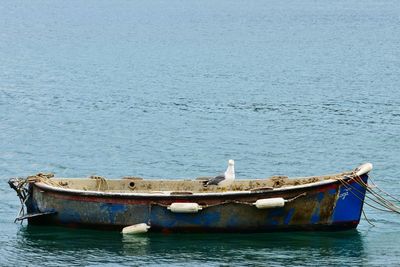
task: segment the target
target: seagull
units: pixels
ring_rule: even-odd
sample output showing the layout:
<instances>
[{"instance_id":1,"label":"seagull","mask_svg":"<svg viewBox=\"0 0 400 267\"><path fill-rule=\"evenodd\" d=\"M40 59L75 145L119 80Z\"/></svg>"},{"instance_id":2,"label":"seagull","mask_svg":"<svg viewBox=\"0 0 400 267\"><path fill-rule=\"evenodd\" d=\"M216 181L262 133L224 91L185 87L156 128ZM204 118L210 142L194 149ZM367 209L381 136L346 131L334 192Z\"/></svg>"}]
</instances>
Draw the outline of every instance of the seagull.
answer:
<instances>
[{"instance_id":1,"label":"seagull","mask_svg":"<svg viewBox=\"0 0 400 267\"><path fill-rule=\"evenodd\" d=\"M205 183L205 186L212 185L222 186L225 187L231 185L235 179L234 162L235 161L231 159L228 161L228 165L227 169L223 175L219 175L209 180Z\"/></svg>"}]
</instances>

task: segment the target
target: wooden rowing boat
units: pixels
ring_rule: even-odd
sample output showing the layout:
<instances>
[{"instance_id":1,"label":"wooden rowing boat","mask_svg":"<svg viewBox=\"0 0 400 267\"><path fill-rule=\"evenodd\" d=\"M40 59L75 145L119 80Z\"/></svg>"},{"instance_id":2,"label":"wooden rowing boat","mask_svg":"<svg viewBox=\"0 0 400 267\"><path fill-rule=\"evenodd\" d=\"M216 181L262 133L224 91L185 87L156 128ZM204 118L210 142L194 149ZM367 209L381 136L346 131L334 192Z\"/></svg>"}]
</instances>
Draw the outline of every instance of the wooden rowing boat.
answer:
<instances>
[{"instance_id":1,"label":"wooden rowing boat","mask_svg":"<svg viewBox=\"0 0 400 267\"><path fill-rule=\"evenodd\" d=\"M77 227L92 227L104 229L133 229L133 231L205 231L228 232L310 230L342 230L358 227L362 210L368 177L368 172L372 169L372 165L367 163L352 171L329 175L290 179L282 176L278 176L265 179L238 179L228 187L211 186L205 187L203 182L208 178L200 178L192 180L157 180L128 177L121 179L106 179L101 177L79 178L56 178L51 175L40 174L22 179L10 179L9 184L15 189L23 204L20 216L16 220L28 220L29 224L44 225L54 224Z\"/></svg>"}]
</instances>

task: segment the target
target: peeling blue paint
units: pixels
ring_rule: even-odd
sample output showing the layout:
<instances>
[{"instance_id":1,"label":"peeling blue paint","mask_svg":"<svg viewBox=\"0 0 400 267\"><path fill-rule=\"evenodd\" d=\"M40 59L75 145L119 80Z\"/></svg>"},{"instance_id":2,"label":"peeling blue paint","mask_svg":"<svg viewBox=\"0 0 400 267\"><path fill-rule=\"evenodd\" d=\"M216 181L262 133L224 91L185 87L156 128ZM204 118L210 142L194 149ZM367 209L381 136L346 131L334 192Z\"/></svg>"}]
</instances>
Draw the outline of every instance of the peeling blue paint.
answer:
<instances>
[{"instance_id":1,"label":"peeling blue paint","mask_svg":"<svg viewBox=\"0 0 400 267\"><path fill-rule=\"evenodd\" d=\"M235 216L231 216L228 221L227 224L229 228L232 228L238 225L239 223L239 218Z\"/></svg>"},{"instance_id":2,"label":"peeling blue paint","mask_svg":"<svg viewBox=\"0 0 400 267\"><path fill-rule=\"evenodd\" d=\"M201 221L207 226L213 225L221 220L221 215L220 211L216 211L212 212L209 212L203 215L200 215Z\"/></svg>"},{"instance_id":3,"label":"peeling blue paint","mask_svg":"<svg viewBox=\"0 0 400 267\"><path fill-rule=\"evenodd\" d=\"M122 204L118 204L104 203L105 204L101 204L100 208L103 210L105 210L108 212L108 216L109 222L114 223L115 223L115 219L118 213L119 213L123 212L127 210L127 208L126 206Z\"/></svg>"},{"instance_id":4,"label":"peeling blue paint","mask_svg":"<svg viewBox=\"0 0 400 267\"><path fill-rule=\"evenodd\" d=\"M284 210L285 212L284 208L277 208L272 210L271 210L268 215L270 217L283 216L284 214Z\"/></svg>"},{"instance_id":5,"label":"peeling blue paint","mask_svg":"<svg viewBox=\"0 0 400 267\"><path fill-rule=\"evenodd\" d=\"M316 224L320 222L320 205L325 196L324 192L319 192L316 197L317 201L316 205L311 216L310 221L311 224Z\"/></svg>"},{"instance_id":6,"label":"peeling blue paint","mask_svg":"<svg viewBox=\"0 0 400 267\"><path fill-rule=\"evenodd\" d=\"M317 195L317 201L320 202L323 200L324 196L324 192L319 192Z\"/></svg>"},{"instance_id":7,"label":"peeling blue paint","mask_svg":"<svg viewBox=\"0 0 400 267\"><path fill-rule=\"evenodd\" d=\"M194 226L198 225L209 226L217 225L221 219L221 211L211 211L205 212L201 211L198 213L174 213L164 207L154 207L152 210L151 221L158 221L162 227L169 228L169 227L188 226Z\"/></svg>"},{"instance_id":8,"label":"peeling blue paint","mask_svg":"<svg viewBox=\"0 0 400 267\"><path fill-rule=\"evenodd\" d=\"M320 209L319 204L315 209L310 219L310 223L313 224L319 223L320 221Z\"/></svg>"},{"instance_id":9,"label":"peeling blue paint","mask_svg":"<svg viewBox=\"0 0 400 267\"><path fill-rule=\"evenodd\" d=\"M81 220L81 216L79 212L75 211L75 212L70 210L60 213L59 220L63 223L80 222Z\"/></svg>"},{"instance_id":10,"label":"peeling blue paint","mask_svg":"<svg viewBox=\"0 0 400 267\"><path fill-rule=\"evenodd\" d=\"M294 208L291 208L288 212L285 218L284 219L284 224L287 225L289 224L294 214L295 210Z\"/></svg>"},{"instance_id":11,"label":"peeling blue paint","mask_svg":"<svg viewBox=\"0 0 400 267\"><path fill-rule=\"evenodd\" d=\"M337 189L330 189L329 191L328 189L328 194L331 195L335 195L337 193Z\"/></svg>"}]
</instances>

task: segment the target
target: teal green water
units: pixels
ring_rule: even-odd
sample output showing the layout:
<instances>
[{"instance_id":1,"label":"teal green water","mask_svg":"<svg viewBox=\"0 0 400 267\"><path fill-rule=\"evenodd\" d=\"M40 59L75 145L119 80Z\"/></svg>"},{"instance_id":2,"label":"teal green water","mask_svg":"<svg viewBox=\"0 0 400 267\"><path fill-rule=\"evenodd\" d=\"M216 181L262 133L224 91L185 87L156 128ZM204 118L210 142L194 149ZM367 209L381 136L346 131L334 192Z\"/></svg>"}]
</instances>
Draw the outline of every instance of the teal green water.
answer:
<instances>
[{"instance_id":1,"label":"teal green water","mask_svg":"<svg viewBox=\"0 0 400 267\"><path fill-rule=\"evenodd\" d=\"M400 198L400 4L394 0L372 1L283 0L193 1L174 0L134 1L47 1L33 2L0 0L0 181L0 265L75 265L79 266L109 265L310 265L400 266L400 217L365 207L366 214L376 226L372 227L363 219L356 231L329 233L174 235L152 234L139 237L124 237L118 233L56 228L33 228L12 223L19 209L19 201L6 183L9 177L24 176L42 171L70 177L97 175L112 177L134 175L152 178L185 178L217 174L224 170L228 159L235 159L238 179L276 175L301 176L331 173L351 169L366 161L374 163L372 177L380 186Z\"/></svg>"},{"instance_id":2,"label":"teal green water","mask_svg":"<svg viewBox=\"0 0 400 267\"><path fill-rule=\"evenodd\" d=\"M362 236L354 231L341 232L334 235L329 233L263 234L173 234L169 235L159 234L153 234L141 236L121 236L115 233L102 233L86 230L80 231L56 228L27 228L19 232L20 243L16 248L39 262L43 250L47 251L49 257L60 263L67 262L72 264L95 265L107 262L128 265L157 265L161 264L186 265L190 264L203 265L230 265L235 263L241 265L289 265L324 264L341 264L349 263L361 265L371 261L362 243ZM93 239L93 235L97 235L97 241L88 246L88 240ZM314 261L317 252L322 258Z\"/></svg>"}]
</instances>

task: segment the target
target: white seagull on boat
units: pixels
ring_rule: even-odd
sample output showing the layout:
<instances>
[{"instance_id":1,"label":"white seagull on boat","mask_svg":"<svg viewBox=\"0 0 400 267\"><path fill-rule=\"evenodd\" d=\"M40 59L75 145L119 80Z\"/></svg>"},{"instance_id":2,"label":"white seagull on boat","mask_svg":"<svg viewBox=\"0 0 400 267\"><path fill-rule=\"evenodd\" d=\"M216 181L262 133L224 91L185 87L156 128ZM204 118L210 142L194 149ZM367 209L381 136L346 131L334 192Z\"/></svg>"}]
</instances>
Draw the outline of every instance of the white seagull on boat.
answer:
<instances>
[{"instance_id":1,"label":"white seagull on boat","mask_svg":"<svg viewBox=\"0 0 400 267\"><path fill-rule=\"evenodd\" d=\"M206 186L211 185L216 185L224 187L231 185L235 179L234 160L230 159L228 162L228 166L227 169L223 175L219 175L209 180L205 183Z\"/></svg>"}]
</instances>

